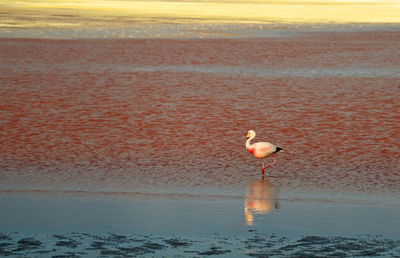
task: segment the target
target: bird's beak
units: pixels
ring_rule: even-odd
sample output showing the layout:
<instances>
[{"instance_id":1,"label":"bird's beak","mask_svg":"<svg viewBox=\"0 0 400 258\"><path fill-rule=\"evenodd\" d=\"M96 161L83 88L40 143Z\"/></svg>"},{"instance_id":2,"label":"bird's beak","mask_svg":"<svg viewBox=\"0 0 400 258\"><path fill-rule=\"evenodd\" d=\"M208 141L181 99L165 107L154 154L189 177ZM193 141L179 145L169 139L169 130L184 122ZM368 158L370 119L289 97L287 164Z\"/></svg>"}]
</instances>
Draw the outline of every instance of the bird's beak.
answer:
<instances>
[{"instance_id":1,"label":"bird's beak","mask_svg":"<svg viewBox=\"0 0 400 258\"><path fill-rule=\"evenodd\" d=\"M246 137L247 139L250 138L250 134L248 133Z\"/></svg>"}]
</instances>

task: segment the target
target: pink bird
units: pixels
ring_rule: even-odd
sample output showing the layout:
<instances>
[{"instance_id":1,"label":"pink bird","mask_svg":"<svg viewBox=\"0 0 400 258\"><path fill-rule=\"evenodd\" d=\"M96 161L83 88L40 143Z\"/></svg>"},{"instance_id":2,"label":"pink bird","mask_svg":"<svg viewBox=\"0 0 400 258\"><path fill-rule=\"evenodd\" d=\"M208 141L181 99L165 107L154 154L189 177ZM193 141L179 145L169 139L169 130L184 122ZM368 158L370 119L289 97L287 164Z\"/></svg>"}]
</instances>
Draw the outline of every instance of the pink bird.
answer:
<instances>
[{"instance_id":1,"label":"pink bird","mask_svg":"<svg viewBox=\"0 0 400 258\"><path fill-rule=\"evenodd\" d=\"M253 156L259 159L262 159L262 174L264 174L264 170L270 166L276 163L276 159L272 157L273 161L273 162L264 167L264 158L265 158L270 155L279 152L283 152L283 149L272 144L268 142L259 142L251 144L250 142L254 139L256 135L255 131L251 130L249 130L247 135L246 148L249 152L253 154Z\"/></svg>"}]
</instances>

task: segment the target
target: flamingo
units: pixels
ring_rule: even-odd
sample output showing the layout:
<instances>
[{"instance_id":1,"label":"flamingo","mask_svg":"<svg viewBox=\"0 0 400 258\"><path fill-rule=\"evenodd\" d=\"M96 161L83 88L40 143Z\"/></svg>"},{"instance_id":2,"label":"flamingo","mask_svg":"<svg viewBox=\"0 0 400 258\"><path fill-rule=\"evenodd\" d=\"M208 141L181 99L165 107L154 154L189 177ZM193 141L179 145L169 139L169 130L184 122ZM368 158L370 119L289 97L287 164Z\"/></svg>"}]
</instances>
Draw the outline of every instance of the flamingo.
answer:
<instances>
[{"instance_id":1,"label":"flamingo","mask_svg":"<svg viewBox=\"0 0 400 258\"><path fill-rule=\"evenodd\" d=\"M272 157L273 161L273 162L264 167L264 158L265 158L270 155L279 152L283 152L283 149L274 145L274 144L267 142L257 142L252 144L249 142L255 138L256 134L254 130L249 130L247 135L246 148L249 152L253 154L253 156L259 159L262 159L262 173L264 176L264 170L270 166L276 163L276 159Z\"/></svg>"}]
</instances>

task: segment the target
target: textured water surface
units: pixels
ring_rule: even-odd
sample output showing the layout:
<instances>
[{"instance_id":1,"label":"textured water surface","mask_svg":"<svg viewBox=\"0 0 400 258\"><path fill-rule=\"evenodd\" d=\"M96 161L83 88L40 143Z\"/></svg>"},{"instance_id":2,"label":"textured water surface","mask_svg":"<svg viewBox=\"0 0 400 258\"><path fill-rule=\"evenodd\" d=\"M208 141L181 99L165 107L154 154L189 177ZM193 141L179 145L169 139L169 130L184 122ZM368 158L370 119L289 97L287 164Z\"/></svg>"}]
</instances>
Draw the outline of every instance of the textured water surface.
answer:
<instances>
[{"instance_id":1,"label":"textured water surface","mask_svg":"<svg viewBox=\"0 0 400 258\"><path fill-rule=\"evenodd\" d=\"M275 37L215 39L82 39L76 40L0 39L0 229L0 254L5 255L52 255L197 256L207 255L244 256L302 256L322 254L328 256L398 255L400 172L399 119L400 72L398 31L371 31L360 32L283 32ZM265 177L261 177L261 162L245 150L245 137L249 128L258 132L255 141L270 141L286 150L277 154L277 164L267 169Z\"/></svg>"},{"instance_id":2,"label":"textured water surface","mask_svg":"<svg viewBox=\"0 0 400 258\"><path fill-rule=\"evenodd\" d=\"M399 103L396 99L400 89L399 78L400 70L398 32L359 32L355 33L306 33L295 38L253 39L141 40L33 40L1 39L1 130L0 136L1 188L5 190L26 189L90 190L142 192L151 188L155 191L167 186L195 188L213 187L242 189L251 177L258 175L261 162L251 157L244 148L245 135L250 128L257 131L256 141L267 140L283 147L287 152L279 154L278 163L268 172L279 184L291 185L295 188L310 187L375 192L399 192Z\"/></svg>"}]
</instances>

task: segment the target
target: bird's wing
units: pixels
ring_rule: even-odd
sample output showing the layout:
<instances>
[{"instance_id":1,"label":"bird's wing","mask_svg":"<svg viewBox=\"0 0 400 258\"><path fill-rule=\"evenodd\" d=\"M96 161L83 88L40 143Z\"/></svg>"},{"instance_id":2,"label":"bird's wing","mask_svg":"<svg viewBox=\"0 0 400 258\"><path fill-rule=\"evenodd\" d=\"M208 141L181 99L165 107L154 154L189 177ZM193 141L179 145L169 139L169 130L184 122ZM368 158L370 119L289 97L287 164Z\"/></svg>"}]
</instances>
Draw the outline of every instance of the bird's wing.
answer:
<instances>
[{"instance_id":1,"label":"bird's wing","mask_svg":"<svg viewBox=\"0 0 400 258\"><path fill-rule=\"evenodd\" d=\"M276 147L276 146L268 142L258 142L254 144L255 149L267 155L271 154L275 151Z\"/></svg>"}]
</instances>

